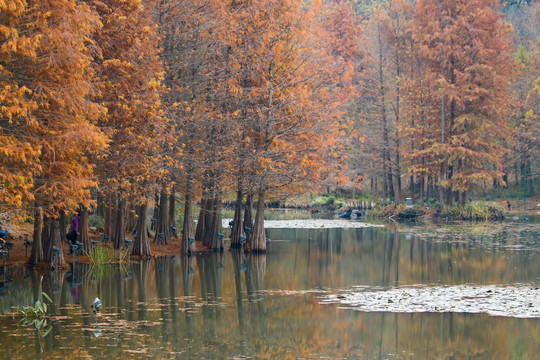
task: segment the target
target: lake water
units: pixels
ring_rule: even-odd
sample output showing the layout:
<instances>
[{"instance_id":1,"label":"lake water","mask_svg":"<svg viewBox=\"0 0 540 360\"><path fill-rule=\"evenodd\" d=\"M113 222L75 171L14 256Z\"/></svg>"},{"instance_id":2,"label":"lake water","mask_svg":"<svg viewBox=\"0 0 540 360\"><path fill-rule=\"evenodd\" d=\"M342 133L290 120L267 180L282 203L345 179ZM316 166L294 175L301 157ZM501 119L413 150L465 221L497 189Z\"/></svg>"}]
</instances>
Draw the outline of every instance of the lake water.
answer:
<instances>
[{"instance_id":1,"label":"lake water","mask_svg":"<svg viewBox=\"0 0 540 360\"><path fill-rule=\"evenodd\" d=\"M78 265L69 273L38 274L21 267L6 269L0 302L0 358L13 359L49 358L182 359L294 359L298 358L319 359L531 359L540 357L540 318L519 315L493 316L483 312L421 311L409 313L399 310L371 311L368 304L362 309L341 303L347 296L365 292L376 298L394 290L418 288L454 289L464 285L474 288L492 286L535 290L540 284L540 224L536 222L506 222L475 225L390 225L364 228L268 229L268 255L251 256L238 252L204 253L191 257L158 258L121 268L117 267L92 271L88 265ZM20 316L13 316L12 306L33 304L41 289L55 300L49 308L48 324L40 330L20 322ZM103 303L102 311L95 318L89 306L97 296ZM482 302L482 297L464 297L475 304Z\"/></svg>"}]
</instances>

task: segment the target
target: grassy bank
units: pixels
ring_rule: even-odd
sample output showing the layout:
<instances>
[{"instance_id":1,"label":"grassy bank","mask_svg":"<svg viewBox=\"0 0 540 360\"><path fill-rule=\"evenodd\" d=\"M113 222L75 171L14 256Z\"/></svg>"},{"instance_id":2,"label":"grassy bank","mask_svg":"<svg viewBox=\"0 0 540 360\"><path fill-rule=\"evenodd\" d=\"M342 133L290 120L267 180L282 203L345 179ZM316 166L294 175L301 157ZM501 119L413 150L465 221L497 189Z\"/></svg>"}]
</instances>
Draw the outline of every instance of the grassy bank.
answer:
<instances>
[{"instance_id":1,"label":"grassy bank","mask_svg":"<svg viewBox=\"0 0 540 360\"><path fill-rule=\"evenodd\" d=\"M454 205L442 207L436 202L429 203L425 206L420 206L406 207L403 203L397 206L393 204L377 204L373 210L367 216L374 218L389 218L393 220L420 220L426 218L448 220L488 221L501 220L505 219L505 209L500 205L495 202L490 202L480 201L478 202L472 202L465 205Z\"/></svg>"}]
</instances>

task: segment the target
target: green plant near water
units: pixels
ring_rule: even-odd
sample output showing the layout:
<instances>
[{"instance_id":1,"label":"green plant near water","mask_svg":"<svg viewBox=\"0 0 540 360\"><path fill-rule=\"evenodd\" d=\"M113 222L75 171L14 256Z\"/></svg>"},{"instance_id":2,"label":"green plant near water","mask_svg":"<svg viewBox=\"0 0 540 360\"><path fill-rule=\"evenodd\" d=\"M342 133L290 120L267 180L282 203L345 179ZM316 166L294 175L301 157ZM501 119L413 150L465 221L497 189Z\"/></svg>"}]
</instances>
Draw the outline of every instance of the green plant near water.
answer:
<instances>
[{"instance_id":1,"label":"green plant near water","mask_svg":"<svg viewBox=\"0 0 540 360\"><path fill-rule=\"evenodd\" d=\"M129 259L129 248L123 249L124 250L115 251L109 247L99 244L91 251L86 253L92 264L93 265L99 265L110 264L118 262L122 263Z\"/></svg>"},{"instance_id":2,"label":"green plant near water","mask_svg":"<svg viewBox=\"0 0 540 360\"><path fill-rule=\"evenodd\" d=\"M13 308L19 312L23 316L22 323L25 325L33 325L36 329L40 337L44 337L51 331L52 327L48 325L47 319L45 317L47 310L47 305L43 298L52 304L52 300L45 292L41 292L38 299L34 305L20 306L14 306Z\"/></svg>"},{"instance_id":3,"label":"green plant near water","mask_svg":"<svg viewBox=\"0 0 540 360\"><path fill-rule=\"evenodd\" d=\"M474 202L469 204L461 205L458 204L445 207L441 213L441 217L449 219L464 220L481 220L486 221L492 219L499 219L504 217L504 209L499 205L493 202Z\"/></svg>"},{"instance_id":4,"label":"green plant near water","mask_svg":"<svg viewBox=\"0 0 540 360\"><path fill-rule=\"evenodd\" d=\"M86 253L91 262L92 266L89 272L91 273L93 278L100 280L107 278L111 275L112 265L117 264L123 265L129 261L129 247L122 250L116 251L107 246L103 246L102 244L98 244L92 251Z\"/></svg>"},{"instance_id":5,"label":"green plant near water","mask_svg":"<svg viewBox=\"0 0 540 360\"><path fill-rule=\"evenodd\" d=\"M17 311L22 314L25 319L37 319L42 317L46 315L47 309L47 305L43 299L44 298L52 304L52 300L46 293L42 292L34 305L21 306L17 306L13 307Z\"/></svg>"},{"instance_id":6,"label":"green plant near water","mask_svg":"<svg viewBox=\"0 0 540 360\"><path fill-rule=\"evenodd\" d=\"M115 261L115 252L110 248L99 244L91 251L86 253L88 257L93 265L98 265L109 264Z\"/></svg>"},{"instance_id":7,"label":"green plant near water","mask_svg":"<svg viewBox=\"0 0 540 360\"><path fill-rule=\"evenodd\" d=\"M345 200L336 198L335 196L326 194L322 194L324 195L314 197L312 201L311 206L316 207L336 208L340 208L341 207L345 204Z\"/></svg>"}]
</instances>

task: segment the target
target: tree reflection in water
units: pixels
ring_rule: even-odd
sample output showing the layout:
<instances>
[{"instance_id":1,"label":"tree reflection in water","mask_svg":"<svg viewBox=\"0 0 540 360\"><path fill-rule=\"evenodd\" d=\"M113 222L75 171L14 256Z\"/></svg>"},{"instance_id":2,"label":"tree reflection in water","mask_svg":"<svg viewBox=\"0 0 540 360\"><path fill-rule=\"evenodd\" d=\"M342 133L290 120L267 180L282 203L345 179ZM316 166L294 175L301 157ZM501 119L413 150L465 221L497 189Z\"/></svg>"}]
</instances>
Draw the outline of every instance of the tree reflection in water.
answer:
<instances>
[{"instance_id":1,"label":"tree reflection in water","mask_svg":"<svg viewBox=\"0 0 540 360\"><path fill-rule=\"evenodd\" d=\"M182 276L184 293L184 301L185 305L184 309L186 326L186 335L187 339L192 339L194 335L193 334L193 309L195 303L193 297L193 279L195 272L195 256L188 256L190 257L182 256L181 259Z\"/></svg>"},{"instance_id":2,"label":"tree reflection in water","mask_svg":"<svg viewBox=\"0 0 540 360\"><path fill-rule=\"evenodd\" d=\"M267 335L267 329L265 305L265 298L263 290L265 290L264 283L264 279L266 268L266 254L261 254L255 255L251 254L246 260L246 268L245 277L248 301L247 306L247 323L249 327L249 333L259 339L264 343Z\"/></svg>"},{"instance_id":3,"label":"tree reflection in water","mask_svg":"<svg viewBox=\"0 0 540 360\"><path fill-rule=\"evenodd\" d=\"M33 304L42 290L47 292L55 302L50 307L52 332L41 339L34 329L22 326L11 316L0 316L0 348L14 358L102 357L135 358L140 353L155 358L239 358L244 357L305 358L462 358L466 357L487 358L531 358L540 352L540 343L529 340L540 338L540 320L491 317L481 314L427 313L399 314L362 312L340 309L337 305L319 305L321 295L349 289L381 289L413 285L508 284L523 283L537 286L540 263L539 245L533 231L525 235L507 228L503 232L452 234L409 228L391 227L352 229L268 229L268 237L272 238L267 255L247 255L240 251L198 254L194 256L161 257L131 264L126 267L113 266L104 271L95 271L89 265L79 264L68 273L57 272L41 275L36 272L10 270L9 294L0 298L0 311L7 314L13 305ZM102 313L95 324L90 305L96 296L103 301ZM512 245L520 245L519 251L513 250Z\"/></svg>"}]
</instances>

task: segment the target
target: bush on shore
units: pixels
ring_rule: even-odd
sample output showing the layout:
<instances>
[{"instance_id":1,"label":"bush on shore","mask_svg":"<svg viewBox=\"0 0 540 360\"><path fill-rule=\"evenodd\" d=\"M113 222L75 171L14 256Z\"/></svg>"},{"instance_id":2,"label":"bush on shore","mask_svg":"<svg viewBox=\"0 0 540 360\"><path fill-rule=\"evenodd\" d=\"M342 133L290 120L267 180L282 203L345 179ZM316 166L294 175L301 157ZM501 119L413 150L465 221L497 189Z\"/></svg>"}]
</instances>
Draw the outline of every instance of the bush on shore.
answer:
<instances>
[{"instance_id":1,"label":"bush on shore","mask_svg":"<svg viewBox=\"0 0 540 360\"><path fill-rule=\"evenodd\" d=\"M443 208L437 203L430 203L430 207L424 207L416 206L407 208L403 203L398 205L382 203L375 207L370 213L370 217L383 218L390 218L394 220L415 220L422 219L425 215L435 218L447 220L489 221L500 220L505 219L504 208L493 202L475 202L464 205L451 205Z\"/></svg>"},{"instance_id":2,"label":"bush on shore","mask_svg":"<svg viewBox=\"0 0 540 360\"><path fill-rule=\"evenodd\" d=\"M503 208L499 205L493 202L475 202L464 205L453 205L442 208L438 217L449 220L481 220L485 221L492 220L503 220L505 217Z\"/></svg>"}]
</instances>

